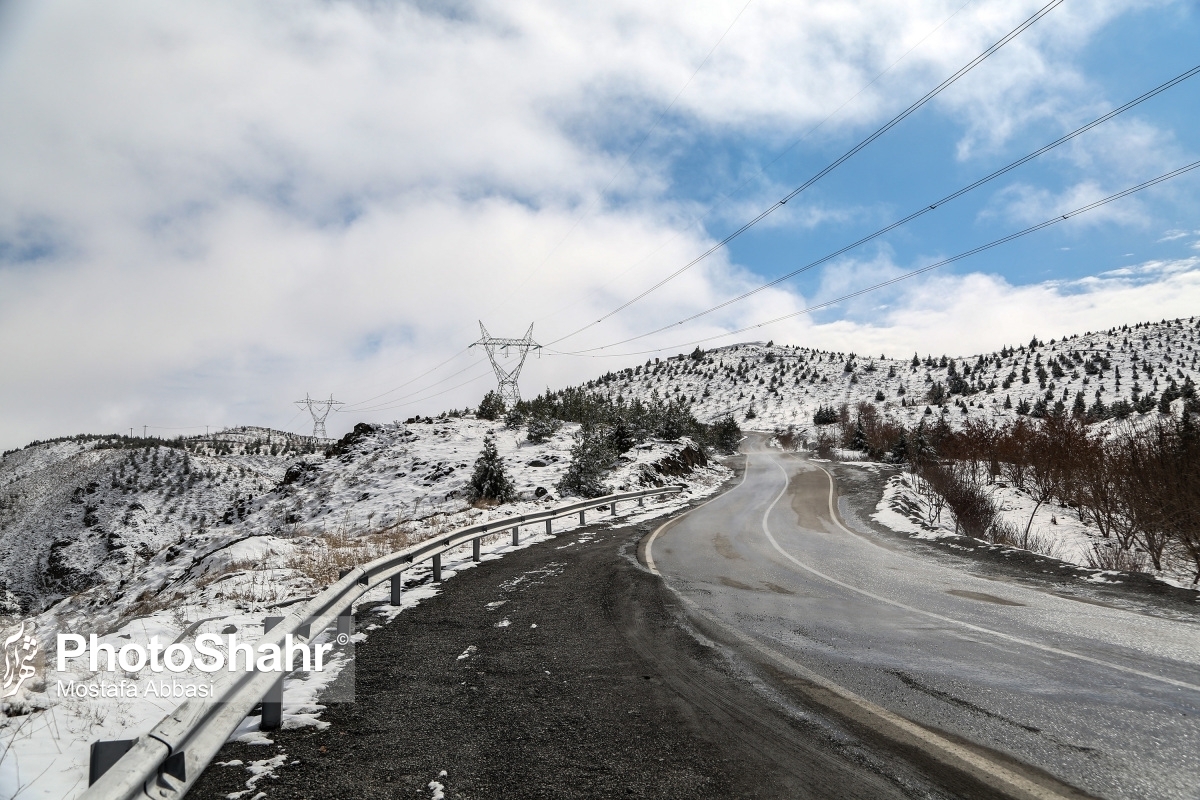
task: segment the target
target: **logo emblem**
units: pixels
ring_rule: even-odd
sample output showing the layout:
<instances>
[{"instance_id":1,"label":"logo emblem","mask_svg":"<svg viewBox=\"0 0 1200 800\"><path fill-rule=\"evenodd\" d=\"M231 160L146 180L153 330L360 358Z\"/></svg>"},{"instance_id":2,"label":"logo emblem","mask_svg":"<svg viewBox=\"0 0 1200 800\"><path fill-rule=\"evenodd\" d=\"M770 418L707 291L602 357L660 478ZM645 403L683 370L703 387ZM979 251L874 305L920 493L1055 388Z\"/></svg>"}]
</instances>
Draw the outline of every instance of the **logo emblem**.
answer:
<instances>
[{"instance_id":1,"label":"logo emblem","mask_svg":"<svg viewBox=\"0 0 1200 800\"><path fill-rule=\"evenodd\" d=\"M34 635L34 627L32 622L22 621L16 630L5 638L3 644L4 666L3 680L0 684L0 699L6 699L15 696L24 682L36 674L35 658L38 652L38 641Z\"/></svg>"}]
</instances>

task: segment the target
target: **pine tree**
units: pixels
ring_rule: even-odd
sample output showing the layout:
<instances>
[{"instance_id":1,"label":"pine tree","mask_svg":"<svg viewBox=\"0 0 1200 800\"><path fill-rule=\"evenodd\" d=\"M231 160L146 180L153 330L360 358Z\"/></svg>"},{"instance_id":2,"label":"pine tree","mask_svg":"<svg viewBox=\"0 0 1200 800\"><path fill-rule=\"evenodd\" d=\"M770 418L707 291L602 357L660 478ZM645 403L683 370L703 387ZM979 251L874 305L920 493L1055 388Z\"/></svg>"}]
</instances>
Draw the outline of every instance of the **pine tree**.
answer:
<instances>
[{"instance_id":1,"label":"pine tree","mask_svg":"<svg viewBox=\"0 0 1200 800\"><path fill-rule=\"evenodd\" d=\"M742 431L731 414L727 414L724 418L712 424L710 431L710 439L714 447L724 453L731 454L737 451L742 438Z\"/></svg>"},{"instance_id":2,"label":"pine tree","mask_svg":"<svg viewBox=\"0 0 1200 800\"><path fill-rule=\"evenodd\" d=\"M477 411L477 415L480 419L491 420L495 420L505 413L505 404L497 392L493 391L489 391L485 395Z\"/></svg>"},{"instance_id":3,"label":"pine tree","mask_svg":"<svg viewBox=\"0 0 1200 800\"><path fill-rule=\"evenodd\" d=\"M864 451L868 450L868 443L864 428L861 419L856 422L852 439L849 443L849 448L853 450Z\"/></svg>"},{"instance_id":4,"label":"pine tree","mask_svg":"<svg viewBox=\"0 0 1200 800\"><path fill-rule=\"evenodd\" d=\"M543 413L536 413L530 417L528 422L527 437L528 441L535 443L543 443L553 436L561 427L561 421Z\"/></svg>"},{"instance_id":5,"label":"pine tree","mask_svg":"<svg viewBox=\"0 0 1200 800\"><path fill-rule=\"evenodd\" d=\"M558 486L559 491L566 495L576 495L586 498L601 497L609 492L603 482L603 477L612 464L613 456L602 433L594 427L584 425L576 435L571 450L571 461Z\"/></svg>"},{"instance_id":6,"label":"pine tree","mask_svg":"<svg viewBox=\"0 0 1200 800\"><path fill-rule=\"evenodd\" d=\"M493 436L489 435L484 438L483 448L474 465L474 471L469 484L469 495L472 503L481 501L501 503L512 501L516 496L515 490L506 472L503 462L498 453Z\"/></svg>"},{"instance_id":7,"label":"pine tree","mask_svg":"<svg viewBox=\"0 0 1200 800\"><path fill-rule=\"evenodd\" d=\"M1082 391L1078 391L1074 400L1072 408L1072 416L1076 418L1082 418L1086 413L1086 402Z\"/></svg>"}]
</instances>

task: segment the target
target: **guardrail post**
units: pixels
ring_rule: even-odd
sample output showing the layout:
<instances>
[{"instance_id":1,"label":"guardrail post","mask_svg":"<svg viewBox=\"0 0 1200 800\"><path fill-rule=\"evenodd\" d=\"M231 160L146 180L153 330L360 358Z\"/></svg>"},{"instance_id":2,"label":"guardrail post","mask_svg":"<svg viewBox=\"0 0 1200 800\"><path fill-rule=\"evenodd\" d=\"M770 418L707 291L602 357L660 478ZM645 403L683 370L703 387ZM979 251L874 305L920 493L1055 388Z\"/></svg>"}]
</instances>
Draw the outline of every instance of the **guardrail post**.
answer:
<instances>
[{"instance_id":1,"label":"guardrail post","mask_svg":"<svg viewBox=\"0 0 1200 800\"><path fill-rule=\"evenodd\" d=\"M585 522L585 511L580 509L579 514L579 524L584 526Z\"/></svg>"},{"instance_id":2,"label":"guardrail post","mask_svg":"<svg viewBox=\"0 0 1200 800\"><path fill-rule=\"evenodd\" d=\"M610 505L610 513L612 517L617 515L616 501L613 501Z\"/></svg>"},{"instance_id":3,"label":"guardrail post","mask_svg":"<svg viewBox=\"0 0 1200 800\"><path fill-rule=\"evenodd\" d=\"M433 582L439 582L442 580L441 573L441 555L437 554L432 557Z\"/></svg>"},{"instance_id":4,"label":"guardrail post","mask_svg":"<svg viewBox=\"0 0 1200 800\"><path fill-rule=\"evenodd\" d=\"M644 507L645 503L645 497L644 496L638 498L638 503L639 507Z\"/></svg>"},{"instance_id":5,"label":"guardrail post","mask_svg":"<svg viewBox=\"0 0 1200 800\"><path fill-rule=\"evenodd\" d=\"M552 520L547 519L546 522L546 535L552 535Z\"/></svg>"},{"instance_id":6,"label":"guardrail post","mask_svg":"<svg viewBox=\"0 0 1200 800\"><path fill-rule=\"evenodd\" d=\"M117 740L99 741L92 743L90 748L89 765L89 787L93 784L124 756L136 743L137 739L127 739L125 740Z\"/></svg>"},{"instance_id":7,"label":"guardrail post","mask_svg":"<svg viewBox=\"0 0 1200 800\"><path fill-rule=\"evenodd\" d=\"M353 614L342 614L337 619L337 637L340 641L344 635L347 641L353 634Z\"/></svg>"},{"instance_id":8,"label":"guardrail post","mask_svg":"<svg viewBox=\"0 0 1200 800\"><path fill-rule=\"evenodd\" d=\"M514 526L512 529L512 545L516 547L519 543L519 526Z\"/></svg>"},{"instance_id":9,"label":"guardrail post","mask_svg":"<svg viewBox=\"0 0 1200 800\"><path fill-rule=\"evenodd\" d=\"M260 730L277 730L281 727L282 717L283 677L282 672L278 678L267 691L262 702L262 716L260 724ZM265 618L264 625L264 634L269 632L285 619L281 616L274 616Z\"/></svg>"},{"instance_id":10,"label":"guardrail post","mask_svg":"<svg viewBox=\"0 0 1200 800\"><path fill-rule=\"evenodd\" d=\"M476 538L472 540L472 558L474 562L479 562L481 559L481 538Z\"/></svg>"},{"instance_id":11,"label":"guardrail post","mask_svg":"<svg viewBox=\"0 0 1200 800\"><path fill-rule=\"evenodd\" d=\"M390 605L395 606L401 605L402 601L401 597L403 589L403 573L391 577L390 582Z\"/></svg>"}]
</instances>

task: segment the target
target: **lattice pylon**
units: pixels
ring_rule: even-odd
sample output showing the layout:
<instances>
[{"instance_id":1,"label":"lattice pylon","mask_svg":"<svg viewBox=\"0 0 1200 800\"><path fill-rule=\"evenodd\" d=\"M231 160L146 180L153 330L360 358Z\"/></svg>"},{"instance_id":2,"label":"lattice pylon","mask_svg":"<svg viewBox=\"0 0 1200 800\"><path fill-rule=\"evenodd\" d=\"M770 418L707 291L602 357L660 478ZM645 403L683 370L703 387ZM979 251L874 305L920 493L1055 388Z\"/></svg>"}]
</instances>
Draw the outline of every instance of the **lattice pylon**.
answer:
<instances>
[{"instance_id":1,"label":"lattice pylon","mask_svg":"<svg viewBox=\"0 0 1200 800\"><path fill-rule=\"evenodd\" d=\"M491 336L480 320L481 339L470 346L482 345L487 353L498 381L498 392L507 409L512 408L520 399L518 384L518 377L529 352L536 349L540 351L541 345L532 340L532 322L523 338L518 339ZM515 365L507 369L497 361L497 351L507 355L510 349L516 349L519 354Z\"/></svg>"},{"instance_id":2,"label":"lattice pylon","mask_svg":"<svg viewBox=\"0 0 1200 800\"><path fill-rule=\"evenodd\" d=\"M310 398L306 392L306 399L294 403L308 409L314 421L313 438L327 438L325 422L331 410L337 405L342 405L342 402L334 400L331 393L329 400L318 400Z\"/></svg>"}]
</instances>

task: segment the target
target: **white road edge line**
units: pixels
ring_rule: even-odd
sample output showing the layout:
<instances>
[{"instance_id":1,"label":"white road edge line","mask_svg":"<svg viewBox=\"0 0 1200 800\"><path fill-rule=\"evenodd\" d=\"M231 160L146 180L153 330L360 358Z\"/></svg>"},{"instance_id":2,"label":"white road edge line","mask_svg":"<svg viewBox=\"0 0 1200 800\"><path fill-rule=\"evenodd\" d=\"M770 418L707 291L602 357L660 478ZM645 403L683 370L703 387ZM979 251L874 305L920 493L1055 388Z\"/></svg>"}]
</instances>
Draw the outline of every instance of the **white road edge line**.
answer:
<instances>
[{"instance_id":1,"label":"white road edge line","mask_svg":"<svg viewBox=\"0 0 1200 800\"><path fill-rule=\"evenodd\" d=\"M1029 780L991 761L904 718L899 716L814 672L709 614L690 599L675 591L676 596L696 613L793 674L856 706L863 711L888 723L942 754L947 755L966 763L992 780L1035 800L1065 800L1064 796ZM733 491L731 490L663 523L651 535L646 544L645 554L648 570L665 579L657 568L652 555L652 544L661 532L694 511ZM790 482L784 470L785 483L783 489L767 509L768 514L785 492ZM744 475L735 490L744 483L749 471L749 459L747 455ZM766 518L765 514L763 520L765 530Z\"/></svg>"},{"instance_id":2,"label":"white road edge line","mask_svg":"<svg viewBox=\"0 0 1200 800\"><path fill-rule=\"evenodd\" d=\"M784 485L779 494L765 511L762 520L762 528L767 538L779 553L804 570L822 579L848 590L903 610L1045 652L1074 659L1192 691L1200 693L1200 686L1113 663L1018 637L914 607L881 596L834 578L804 563L783 549L771 533L768 524L768 516L778 502L786 493L790 480L786 470L773 455L767 453L773 463L784 475ZM856 535L841 523L834 506L835 486L833 476L821 466L815 465L827 476L830 486L828 498L829 513L834 524L850 535Z\"/></svg>"}]
</instances>

